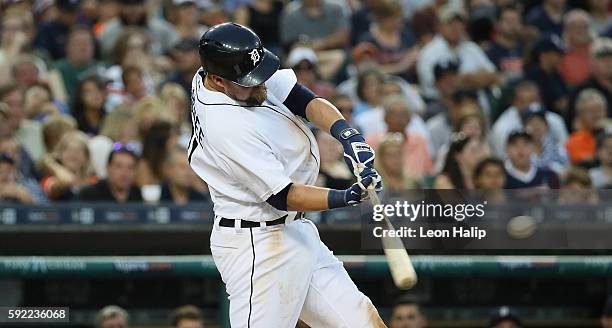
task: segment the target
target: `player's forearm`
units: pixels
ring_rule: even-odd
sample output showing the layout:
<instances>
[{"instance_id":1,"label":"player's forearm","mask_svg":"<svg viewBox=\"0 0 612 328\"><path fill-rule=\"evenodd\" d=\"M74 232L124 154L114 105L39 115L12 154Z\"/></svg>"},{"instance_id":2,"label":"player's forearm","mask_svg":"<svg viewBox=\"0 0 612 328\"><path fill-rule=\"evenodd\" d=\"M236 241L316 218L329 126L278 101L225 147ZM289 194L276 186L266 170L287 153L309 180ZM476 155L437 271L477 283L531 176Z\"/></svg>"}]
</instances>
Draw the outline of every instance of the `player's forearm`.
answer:
<instances>
[{"instance_id":1,"label":"player's forearm","mask_svg":"<svg viewBox=\"0 0 612 328\"><path fill-rule=\"evenodd\" d=\"M329 209L328 198L328 194L330 189L313 186L296 184L292 184L287 197L287 209L290 211L320 211Z\"/></svg>"},{"instance_id":2,"label":"player's forearm","mask_svg":"<svg viewBox=\"0 0 612 328\"><path fill-rule=\"evenodd\" d=\"M316 98L309 102L306 108L306 115L308 120L318 128L324 131L329 132L332 125L337 121L344 118L338 109L328 101L322 98Z\"/></svg>"}]
</instances>

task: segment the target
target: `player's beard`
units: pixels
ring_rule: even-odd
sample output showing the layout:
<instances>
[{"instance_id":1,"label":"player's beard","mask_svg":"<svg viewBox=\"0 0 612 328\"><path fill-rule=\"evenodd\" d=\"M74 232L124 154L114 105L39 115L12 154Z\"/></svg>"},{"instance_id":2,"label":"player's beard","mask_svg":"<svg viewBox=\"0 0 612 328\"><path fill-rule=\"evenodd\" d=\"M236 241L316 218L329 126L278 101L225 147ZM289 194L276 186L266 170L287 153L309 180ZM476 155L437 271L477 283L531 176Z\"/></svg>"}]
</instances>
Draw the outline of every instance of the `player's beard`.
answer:
<instances>
[{"instance_id":1,"label":"player's beard","mask_svg":"<svg viewBox=\"0 0 612 328\"><path fill-rule=\"evenodd\" d=\"M257 86L253 87L253 89L250 95L244 102L248 105L261 105L266 100L267 96L267 90L266 86L262 84L262 85Z\"/></svg>"}]
</instances>

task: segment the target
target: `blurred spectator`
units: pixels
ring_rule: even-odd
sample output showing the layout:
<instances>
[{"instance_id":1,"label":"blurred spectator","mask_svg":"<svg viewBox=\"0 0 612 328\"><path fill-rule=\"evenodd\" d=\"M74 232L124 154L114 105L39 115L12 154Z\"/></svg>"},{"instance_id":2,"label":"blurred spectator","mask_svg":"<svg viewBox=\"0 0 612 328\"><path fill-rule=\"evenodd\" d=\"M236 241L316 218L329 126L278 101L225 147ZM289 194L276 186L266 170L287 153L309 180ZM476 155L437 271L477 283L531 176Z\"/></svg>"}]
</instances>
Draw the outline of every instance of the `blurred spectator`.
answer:
<instances>
[{"instance_id":1,"label":"blurred spectator","mask_svg":"<svg viewBox=\"0 0 612 328\"><path fill-rule=\"evenodd\" d=\"M36 121L42 122L52 115L68 114L64 106L61 105L53 100L51 89L45 83L35 83L24 90L24 110L27 118Z\"/></svg>"},{"instance_id":2,"label":"blurred spectator","mask_svg":"<svg viewBox=\"0 0 612 328\"><path fill-rule=\"evenodd\" d=\"M597 158L599 162L599 166L588 170L594 187L597 188L603 188L607 189L612 188L612 134L608 132L598 140L597 147Z\"/></svg>"},{"instance_id":3,"label":"blurred spectator","mask_svg":"<svg viewBox=\"0 0 612 328\"><path fill-rule=\"evenodd\" d=\"M416 41L414 36L408 26L404 22L402 10L402 4L400 0L381 0L373 10L372 12L374 20L370 25L369 31L362 35L359 41L363 43L367 43L373 46L374 52L373 60L380 65L380 69L387 74L394 74L409 79L408 71L413 69L418 57L418 49L413 47Z\"/></svg>"},{"instance_id":4,"label":"blurred spectator","mask_svg":"<svg viewBox=\"0 0 612 328\"><path fill-rule=\"evenodd\" d=\"M148 93L145 85L144 78L144 72L140 67L136 66L130 66L123 69L122 74L122 80L124 87L124 103L128 104L132 104L144 98Z\"/></svg>"},{"instance_id":5,"label":"blurred spectator","mask_svg":"<svg viewBox=\"0 0 612 328\"><path fill-rule=\"evenodd\" d=\"M163 178L163 168L164 160L167 156L170 149L176 145L178 135L174 126L170 123L166 121L155 121L147 131L143 140L142 158L138 161L136 180L136 185L141 186L159 184Z\"/></svg>"},{"instance_id":6,"label":"blurred spectator","mask_svg":"<svg viewBox=\"0 0 612 328\"><path fill-rule=\"evenodd\" d=\"M96 21L93 26L93 31L97 37L104 29L107 23L117 16L119 12L120 8L118 0L98 0L97 3L97 14Z\"/></svg>"},{"instance_id":7,"label":"blurred spectator","mask_svg":"<svg viewBox=\"0 0 612 328\"><path fill-rule=\"evenodd\" d=\"M608 38L599 38L593 42L591 49L591 61L592 74L588 80L575 88L570 97L569 110L566 116L566 124L570 130L575 129L574 122L576 114L576 101L579 95L583 90L592 88L600 91L605 97L608 104L612 104L612 39ZM607 106L607 117L612 119L612 106Z\"/></svg>"},{"instance_id":8,"label":"blurred spectator","mask_svg":"<svg viewBox=\"0 0 612 328\"><path fill-rule=\"evenodd\" d=\"M570 167L563 175L561 181L561 187L558 200L558 203L562 205L590 205L597 204L598 200L597 193L592 189L593 187L591 179L587 170L581 167Z\"/></svg>"},{"instance_id":9,"label":"blurred spectator","mask_svg":"<svg viewBox=\"0 0 612 328\"><path fill-rule=\"evenodd\" d=\"M148 130L155 122L162 121L170 122L176 125L175 118L176 118L175 113L167 109L163 101L157 97L152 96L148 96L143 98L134 104L131 109L135 116L136 122L138 127L137 130L139 140L144 140Z\"/></svg>"},{"instance_id":10,"label":"blurred spectator","mask_svg":"<svg viewBox=\"0 0 612 328\"><path fill-rule=\"evenodd\" d=\"M25 203L37 203L44 202L46 199L44 195L34 180L24 178L19 172L17 168L16 163L11 154L3 152L0 152L0 203L6 202Z\"/></svg>"},{"instance_id":11,"label":"blurred spectator","mask_svg":"<svg viewBox=\"0 0 612 328\"><path fill-rule=\"evenodd\" d=\"M508 155L508 159L505 163L506 173L506 182L505 189L512 189L538 187L557 189L559 188L559 180L556 174L548 168L536 166L533 161L534 149L534 144L532 136L528 133L522 130L518 130L511 133L508 137L506 147L506 151Z\"/></svg>"},{"instance_id":12,"label":"blurred spectator","mask_svg":"<svg viewBox=\"0 0 612 328\"><path fill-rule=\"evenodd\" d=\"M537 84L531 81L525 80L517 84L514 88L513 95L512 106L505 110L492 127L491 132L491 138L494 150L499 158L505 158L505 146L508 136L511 132L522 128L521 114L531 109L541 108L539 90ZM546 111L546 118L551 135L557 143L562 144L566 142L568 134L562 117L558 114L550 111Z\"/></svg>"},{"instance_id":13,"label":"blurred spectator","mask_svg":"<svg viewBox=\"0 0 612 328\"><path fill-rule=\"evenodd\" d=\"M170 82L179 84L188 95L191 91L191 83L194 75L200 67L200 59L198 51L198 39L194 38L187 38L181 40L175 47L173 53L173 59L176 69L170 73L164 83Z\"/></svg>"},{"instance_id":14,"label":"blurred spectator","mask_svg":"<svg viewBox=\"0 0 612 328\"><path fill-rule=\"evenodd\" d=\"M366 138L368 142L373 148L377 148L381 140L389 133L396 133L404 138L403 165L406 174L413 178L419 178L433 173L433 165L426 140L418 134L411 133L407 131L412 115L404 98L397 95L392 95L385 99L384 107L384 119L386 126L386 131L379 133L371 134Z\"/></svg>"},{"instance_id":15,"label":"blurred spectator","mask_svg":"<svg viewBox=\"0 0 612 328\"><path fill-rule=\"evenodd\" d=\"M437 123L442 123L442 120L448 122L449 108L452 107L452 95L458 90L459 86L457 75L458 73L459 63L455 60L445 60L435 63L433 70L435 81L435 87L438 92L439 96L438 100L430 101L427 106L424 117L426 119L436 116L438 118L431 122L440 121ZM438 138L432 134L434 149L438 149L442 142L437 142L438 139L447 139L449 138L442 137ZM429 127L430 122L428 120L428 129Z\"/></svg>"},{"instance_id":16,"label":"blurred spectator","mask_svg":"<svg viewBox=\"0 0 612 328\"><path fill-rule=\"evenodd\" d=\"M282 45L287 48L291 48L295 43L308 43L316 51L334 49L340 49L347 45L349 28L348 21L341 6L336 2L328 0L306 0L298 2L290 2L284 9L281 16L280 31L280 36Z\"/></svg>"},{"instance_id":17,"label":"blurred spectator","mask_svg":"<svg viewBox=\"0 0 612 328\"><path fill-rule=\"evenodd\" d=\"M516 6L506 6L499 9L497 13L497 19L495 23L495 36L486 52L488 57L502 75L506 81L510 81L520 78L523 73L523 63L524 45L521 39L523 31L523 23L520 9Z\"/></svg>"},{"instance_id":18,"label":"blurred spectator","mask_svg":"<svg viewBox=\"0 0 612 328\"><path fill-rule=\"evenodd\" d=\"M95 321L95 328L129 328L129 315L123 308L114 305L110 305L103 308L97 312Z\"/></svg>"},{"instance_id":19,"label":"blurred spectator","mask_svg":"<svg viewBox=\"0 0 612 328\"><path fill-rule=\"evenodd\" d=\"M566 146L572 163L576 164L592 162L595 158L596 152L596 141L598 136L602 131L606 123L606 109L608 105L604 96L598 90L592 89L585 89L579 94L576 102L577 122L578 130L570 135L567 141Z\"/></svg>"},{"instance_id":20,"label":"blurred spectator","mask_svg":"<svg viewBox=\"0 0 612 328\"><path fill-rule=\"evenodd\" d=\"M590 48L593 40L590 28L590 24L591 18L587 12L581 9L573 9L565 15L564 21L563 38L567 47L567 53L565 53L559 67L559 72L568 86L574 86L584 82L588 79L591 73L590 56Z\"/></svg>"},{"instance_id":21,"label":"blurred spectator","mask_svg":"<svg viewBox=\"0 0 612 328\"><path fill-rule=\"evenodd\" d=\"M176 204L185 204L194 201L203 201L207 199L206 196L194 188L194 183L198 178L190 167L187 154L187 149L183 147L175 145L168 152L163 161L163 168L164 183L162 184L161 191L160 201L165 202L172 202Z\"/></svg>"},{"instance_id":22,"label":"blurred spectator","mask_svg":"<svg viewBox=\"0 0 612 328\"><path fill-rule=\"evenodd\" d=\"M384 199L388 199L398 197L403 198L405 191L420 187L415 180L409 176L409 172L405 169L406 148L405 145L406 141L403 135L399 133L388 133L380 141L376 150L377 158L377 169L383 179L385 188L383 192Z\"/></svg>"},{"instance_id":23,"label":"blurred spectator","mask_svg":"<svg viewBox=\"0 0 612 328\"><path fill-rule=\"evenodd\" d=\"M15 84L8 84L0 88L0 102L6 103L8 110L8 131L10 135L15 137L21 146L25 149L36 163L46 151L44 145L42 134L42 126L40 122L27 119L23 108L24 104L23 93Z\"/></svg>"},{"instance_id":24,"label":"blurred spectator","mask_svg":"<svg viewBox=\"0 0 612 328\"><path fill-rule=\"evenodd\" d=\"M473 177L475 189L482 191L483 200L486 200L489 204L502 203L505 201L505 195L503 189L506 182L506 174L504 164L502 160L492 157L486 157L479 162L474 169Z\"/></svg>"},{"instance_id":25,"label":"blurred spectator","mask_svg":"<svg viewBox=\"0 0 612 328\"><path fill-rule=\"evenodd\" d=\"M431 41L434 37L437 31L438 25L436 10L431 7L424 7L414 12L410 24L414 35L417 41L417 46L421 49ZM415 1L404 1L404 9ZM457 3L460 1L455 1L453 2Z\"/></svg>"},{"instance_id":26,"label":"blurred spectator","mask_svg":"<svg viewBox=\"0 0 612 328\"><path fill-rule=\"evenodd\" d=\"M415 301L409 300L398 300L394 305L392 309L391 318L389 328L423 328L427 327L427 320L422 313L419 305Z\"/></svg>"},{"instance_id":27,"label":"blurred spectator","mask_svg":"<svg viewBox=\"0 0 612 328\"><path fill-rule=\"evenodd\" d=\"M46 149L54 150L56 146L62 138L64 134L76 130L78 125L75 119L70 116L64 115L53 115L46 119L43 123L43 136Z\"/></svg>"},{"instance_id":28,"label":"blurred spectator","mask_svg":"<svg viewBox=\"0 0 612 328\"><path fill-rule=\"evenodd\" d=\"M537 40L533 47L531 60L525 68L525 78L533 81L538 85L542 98L542 102L548 109L563 115L566 113L568 106L568 89L559 73L559 66L563 59L565 48L559 36L555 35L544 35Z\"/></svg>"},{"instance_id":29,"label":"blurred spectator","mask_svg":"<svg viewBox=\"0 0 612 328\"><path fill-rule=\"evenodd\" d=\"M489 320L488 328L521 328L523 327L520 319L517 313L512 309L506 306L503 306L496 309L494 313Z\"/></svg>"},{"instance_id":30,"label":"blurred spectator","mask_svg":"<svg viewBox=\"0 0 612 328\"><path fill-rule=\"evenodd\" d=\"M353 110L354 112L353 103L350 96L343 94L332 94L328 100L339 110L344 119L348 121L350 125L356 128L360 131L363 130L354 122L353 117Z\"/></svg>"},{"instance_id":31,"label":"blurred spectator","mask_svg":"<svg viewBox=\"0 0 612 328\"><path fill-rule=\"evenodd\" d=\"M175 309L171 315L171 326L174 328L204 328L204 322L202 312L199 308L193 305L186 305Z\"/></svg>"},{"instance_id":32,"label":"blurred spectator","mask_svg":"<svg viewBox=\"0 0 612 328\"><path fill-rule=\"evenodd\" d=\"M612 328L612 295L610 295L605 303L601 317L601 322L602 328Z\"/></svg>"},{"instance_id":33,"label":"blurred spectator","mask_svg":"<svg viewBox=\"0 0 612 328\"><path fill-rule=\"evenodd\" d=\"M467 19L465 12L446 6L438 11L439 27L439 33L422 49L417 66L420 85L424 96L430 99L439 99L439 92L434 88L435 81L434 68L436 63L453 60L457 60L459 64L459 79L462 86L481 89L491 86L497 82L497 76L495 68L486 55L478 45L466 39L465 24Z\"/></svg>"},{"instance_id":34,"label":"blurred spectator","mask_svg":"<svg viewBox=\"0 0 612 328\"><path fill-rule=\"evenodd\" d=\"M0 138L0 152L8 153L15 162L15 165L21 175L28 179L37 179L39 175L34 162L26 150L19 143L15 138L10 136L6 137Z\"/></svg>"},{"instance_id":35,"label":"blurred spectator","mask_svg":"<svg viewBox=\"0 0 612 328\"><path fill-rule=\"evenodd\" d=\"M93 34L87 29L83 27L73 27L70 31L67 37L66 50L66 57L62 58L55 62L55 67L61 75L68 99L74 99L77 88L82 74L88 72L92 72L103 66L94 59L95 42Z\"/></svg>"},{"instance_id":36,"label":"blurred spectator","mask_svg":"<svg viewBox=\"0 0 612 328\"><path fill-rule=\"evenodd\" d=\"M207 27L199 23L200 15L200 10L195 0L172 0L174 12L175 16L173 20L175 29L181 39L196 39L198 40L207 29Z\"/></svg>"},{"instance_id":37,"label":"blurred spectator","mask_svg":"<svg viewBox=\"0 0 612 328\"><path fill-rule=\"evenodd\" d=\"M457 133L451 136L451 143L444 164L444 166L439 176L435 179L433 187L436 189L474 189L474 181L472 176L474 172L474 168L485 155L482 152L481 140L474 138L470 138L462 133Z\"/></svg>"},{"instance_id":38,"label":"blurred spectator","mask_svg":"<svg viewBox=\"0 0 612 328\"><path fill-rule=\"evenodd\" d=\"M609 11L610 4L610 0L589 0L589 12L591 16L590 27L593 32L598 35L601 35L606 32L608 28L612 27L612 16Z\"/></svg>"},{"instance_id":39,"label":"blurred spectator","mask_svg":"<svg viewBox=\"0 0 612 328\"><path fill-rule=\"evenodd\" d=\"M96 177L92 173L87 137L83 132L74 131L65 134L53 150L53 152L44 157L41 162L41 166L46 175L42 179L40 183L43 190L49 199L56 201L65 201L74 199L77 194L83 187L96 182Z\"/></svg>"},{"instance_id":40,"label":"blurred spectator","mask_svg":"<svg viewBox=\"0 0 612 328\"><path fill-rule=\"evenodd\" d=\"M118 17L113 18L105 24L104 28L99 35L99 39L103 54L107 55L111 54L117 40L123 29L127 27L139 27L145 29L151 42L150 52L154 55L160 55L169 51L179 40L179 36L171 24L163 20L147 16L146 0L119 0L120 5Z\"/></svg>"},{"instance_id":41,"label":"blurred spectator","mask_svg":"<svg viewBox=\"0 0 612 328\"><path fill-rule=\"evenodd\" d=\"M534 157L537 166L545 167L549 168L558 174L561 174L569 163L568 155L564 145L558 142L551 134L546 116L547 112L542 108L538 106L532 106L522 113L522 120L525 131L529 133L533 137L534 145Z\"/></svg>"},{"instance_id":42,"label":"blurred spectator","mask_svg":"<svg viewBox=\"0 0 612 328\"><path fill-rule=\"evenodd\" d=\"M527 24L538 32L543 34L547 33L554 34L561 37L563 27L562 24L563 16L566 11L566 0L543 0L541 4L535 7L528 12L526 19Z\"/></svg>"},{"instance_id":43,"label":"blurred spectator","mask_svg":"<svg viewBox=\"0 0 612 328\"><path fill-rule=\"evenodd\" d=\"M191 122L189 98L187 94L180 85L173 83L165 83L160 90L160 98L165 105L168 111L173 114L172 122L176 122L178 128L179 136L178 143L187 149L191 138L192 126Z\"/></svg>"},{"instance_id":44,"label":"blurred spectator","mask_svg":"<svg viewBox=\"0 0 612 328\"><path fill-rule=\"evenodd\" d=\"M65 57L69 40L70 31L77 22L77 16L81 0L55 0L55 6L57 14L56 18L47 22L43 22L38 25L36 37L34 44L35 47L46 51L53 60L59 60Z\"/></svg>"},{"instance_id":45,"label":"blurred spectator","mask_svg":"<svg viewBox=\"0 0 612 328\"><path fill-rule=\"evenodd\" d=\"M138 144L139 137L137 124L134 113L127 109L117 109L106 115L102 124L100 134L90 139L89 146L92 159L92 164L98 178L105 178L107 174L106 170L108 157L112 150L114 142L118 142L133 145Z\"/></svg>"},{"instance_id":46,"label":"blurred spectator","mask_svg":"<svg viewBox=\"0 0 612 328\"><path fill-rule=\"evenodd\" d=\"M3 12L1 18L0 51L0 85L4 85L10 82L18 74L14 74L15 64L22 58L27 55L33 56L31 47L35 33L34 26L31 15L27 12L12 10ZM36 63L38 69L46 68L45 62L39 57L32 58Z\"/></svg>"},{"instance_id":47,"label":"blurred spectator","mask_svg":"<svg viewBox=\"0 0 612 328\"><path fill-rule=\"evenodd\" d=\"M323 81L320 79L320 75L318 71L318 60L315 52L311 48L303 47L295 47L289 54L286 64L287 67L293 69L299 83L307 87L320 97L327 99L335 92L334 85L328 82Z\"/></svg>"},{"instance_id":48,"label":"blurred spectator","mask_svg":"<svg viewBox=\"0 0 612 328\"><path fill-rule=\"evenodd\" d=\"M280 21L284 6L284 1L278 0L254 0L242 5L236 10L234 18L235 22L245 26L249 26L260 38L265 47L278 55L281 53L280 26Z\"/></svg>"},{"instance_id":49,"label":"blurred spectator","mask_svg":"<svg viewBox=\"0 0 612 328\"><path fill-rule=\"evenodd\" d=\"M106 98L106 90L105 83L98 77L92 75L81 79L76 90L75 97L72 101L71 112L78 124L78 129L91 136L99 134L102 123L106 114L105 106Z\"/></svg>"},{"instance_id":50,"label":"blurred spectator","mask_svg":"<svg viewBox=\"0 0 612 328\"><path fill-rule=\"evenodd\" d=\"M32 12L37 23L50 22L56 20L58 15L58 10L55 5L55 0L34 0L32 6Z\"/></svg>"},{"instance_id":51,"label":"blurred spectator","mask_svg":"<svg viewBox=\"0 0 612 328\"><path fill-rule=\"evenodd\" d=\"M468 13L469 11L469 18L467 24L467 29L470 39L481 47L486 47L494 31L494 22L496 18L497 7L494 0L467 0L465 3L465 8Z\"/></svg>"},{"instance_id":52,"label":"blurred spectator","mask_svg":"<svg viewBox=\"0 0 612 328\"><path fill-rule=\"evenodd\" d=\"M143 201L140 189L134 185L136 178L136 170L138 158L134 148L130 144L115 143L107 161L107 178L100 180L95 184L86 187L81 190L78 199L85 202L117 202L121 203L128 202L141 202Z\"/></svg>"},{"instance_id":53,"label":"blurred spectator","mask_svg":"<svg viewBox=\"0 0 612 328\"><path fill-rule=\"evenodd\" d=\"M340 143L328 133L318 129L316 133L316 138L320 154L320 167L316 185L334 189L345 189L351 186L354 180L353 173L349 170L344 161L342 147Z\"/></svg>"}]
</instances>

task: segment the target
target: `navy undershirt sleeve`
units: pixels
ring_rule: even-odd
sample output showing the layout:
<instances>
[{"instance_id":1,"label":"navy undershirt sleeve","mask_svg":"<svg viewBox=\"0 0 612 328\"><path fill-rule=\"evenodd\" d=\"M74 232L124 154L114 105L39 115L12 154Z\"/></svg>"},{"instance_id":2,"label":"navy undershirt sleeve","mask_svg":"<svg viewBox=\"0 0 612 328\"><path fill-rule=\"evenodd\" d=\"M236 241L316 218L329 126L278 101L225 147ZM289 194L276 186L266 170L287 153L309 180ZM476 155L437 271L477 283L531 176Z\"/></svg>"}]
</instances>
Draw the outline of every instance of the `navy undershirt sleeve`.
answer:
<instances>
[{"instance_id":1,"label":"navy undershirt sleeve","mask_svg":"<svg viewBox=\"0 0 612 328\"><path fill-rule=\"evenodd\" d=\"M287 211L287 201L288 193L292 184L293 183L289 183L284 189L277 193L270 196L266 201L268 203L275 208L279 210L286 211Z\"/></svg>"},{"instance_id":2,"label":"navy undershirt sleeve","mask_svg":"<svg viewBox=\"0 0 612 328\"><path fill-rule=\"evenodd\" d=\"M310 89L298 83L296 83L283 103L291 112L304 118L306 118L306 108L309 102L318 97Z\"/></svg>"}]
</instances>

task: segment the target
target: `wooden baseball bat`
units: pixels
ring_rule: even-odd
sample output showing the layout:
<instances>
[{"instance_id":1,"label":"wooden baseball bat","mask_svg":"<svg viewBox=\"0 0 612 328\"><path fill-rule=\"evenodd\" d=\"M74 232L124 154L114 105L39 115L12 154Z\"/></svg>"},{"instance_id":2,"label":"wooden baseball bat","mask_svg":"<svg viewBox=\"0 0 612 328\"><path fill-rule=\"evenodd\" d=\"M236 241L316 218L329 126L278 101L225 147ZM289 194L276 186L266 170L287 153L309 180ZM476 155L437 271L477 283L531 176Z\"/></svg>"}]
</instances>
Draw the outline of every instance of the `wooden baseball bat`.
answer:
<instances>
[{"instance_id":1,"label":"wooden baseball bat","mask_svg":"<svg viewBox=\"0 0 612 328\"><path fill-rule=\"evenodd\" d=\"M417 276L407 251L399 237L388 237L384 236L382 240L383 249L387 259L390 270L395 286L400 289L411 289L417 282ZM368 192L371 203L375 206L381 204L377 194L374 190L369 189ZM395 230L388 218L383 214L385 224L387 229L391 230Z\"/></svg>"}]
</instances>

